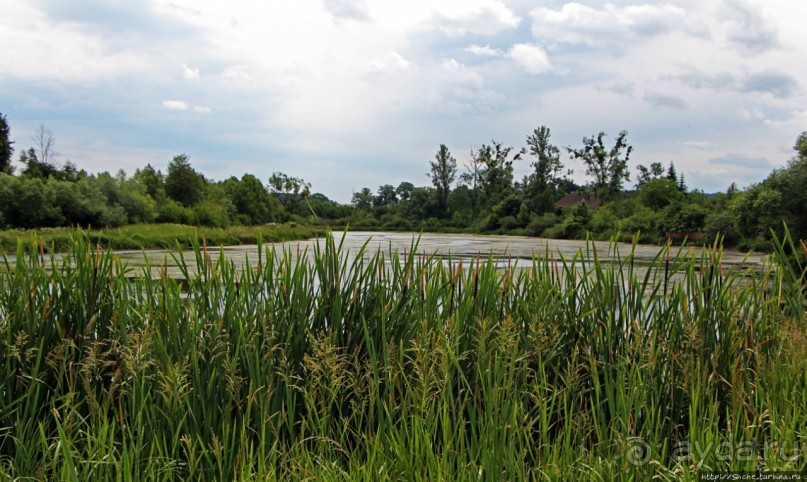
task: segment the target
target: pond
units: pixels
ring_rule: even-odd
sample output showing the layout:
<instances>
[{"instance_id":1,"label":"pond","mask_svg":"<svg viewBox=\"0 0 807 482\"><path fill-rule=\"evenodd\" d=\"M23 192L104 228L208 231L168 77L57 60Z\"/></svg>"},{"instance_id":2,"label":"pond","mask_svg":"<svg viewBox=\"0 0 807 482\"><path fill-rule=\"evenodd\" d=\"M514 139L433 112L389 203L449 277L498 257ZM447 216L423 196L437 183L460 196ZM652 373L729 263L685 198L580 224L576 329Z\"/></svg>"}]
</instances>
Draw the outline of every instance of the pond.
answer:
<instances>
[{"instance_id":1,"label":"pond","mask_svg":"<svg viewBox=\"0 0 807 482\"><path fill-rule=\"evenodd\" d=\"M450 258L454 263L463 260L465 266L478 257L484 260L490 258L500 267L524 268L532 265L532 257L571 258L581 249L585 255L591 256L594 249L600 261L607 262L628 256L632 251L636 266L648 265L665 247L650 245L636 245L598 241L588 243L577 240L558 240L518 236L389 232L368 232L354 231L334 233L335 243L343 243L343 250L352 258L366 245L364 256L370 256L380 251L385 253L387 260L389 252L411 253L414 245L418 254L434 255L441 258ZM118 251L122 262L132 269L132 275L142 275L147 263L151 268L151 276L158 277L163 268L169 277L181 278L174 256L178 253L164 250L149 250L145 251ZM258 247L254 245L207 248L211 258L215 260L222 254L238 266L256 265L258 260ZM761 269L768 257L761 254L749 254L734 250L724 250L722 261L723 266L730 269ZM292 256L312 256L316 243L323 243L322 239L264 244L263 249L284 250ZM701 248L672 246L669 253L673 258L680 250L687 257L701 255ZM187 250L184 257L187 264L192 270L195 264L193 253Z\"/></svg>"}]
</instances>

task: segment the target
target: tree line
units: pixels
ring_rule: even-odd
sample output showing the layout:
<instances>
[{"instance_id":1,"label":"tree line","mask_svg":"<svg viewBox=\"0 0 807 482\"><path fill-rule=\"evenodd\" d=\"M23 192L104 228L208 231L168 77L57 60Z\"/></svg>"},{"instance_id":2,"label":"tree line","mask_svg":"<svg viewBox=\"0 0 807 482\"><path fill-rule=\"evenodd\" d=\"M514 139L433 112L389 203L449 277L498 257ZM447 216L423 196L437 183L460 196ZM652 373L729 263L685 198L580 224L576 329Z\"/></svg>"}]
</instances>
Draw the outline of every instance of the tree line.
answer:
<instances>
[{"instance_id":1,"label":"tree line","mask_svg":"<svg viewBox=\"0 0 807 482\"><path fill-rule=\"evenodd\" d=\"M193 168L187 155L174 156L164 173L149 164L128 176L125 172L90 174L70 162L57 165L54 134L41 125L34 137L34 146L18 153L19 173L12 166L13 147L6 118L0 113L0 227L94 226L110 227L133 223L175 223L212 226L249 225L291 221L314 224L349 225L359 228L509 233L558 238L580 238L589 233L597 238L610 238L619 233L629 238L639 231L643 242L659 242L670 232L703 232L710 241L719 235L729 245L751 248L764 247L771 237L771 229L779 233L786 222L794 235L804 240L807 236L807 131L797 138L794 156L785 167L773 171L766 179L741 191L734 184L724 193L709 194L689 188L673 163L637 164L633 186L629 164L633 149L624 130L609 143L604 132L582 138L581 145L561 148L551 142L551 129L541 125L526 137L524 147L507 146L495 140L471 150L469 161L461 167L447 146L440 145L426 173L432 184L417 186L410 182L380 185L375 192L366 186L353 194L350 205L341 205L312 190L305 180L276 171L265 183L250 173L215 182ZM563 153L569 160L580 161L586 168L587 183L578 186L563 163ZM530 164L529 174L518 180L514 176L514 164L522 162Z\"/></svg>"},{"instance_id":2,"label":"tree line","mask_svg":"<svg viewBox=\"0 0 807 482\"><path fill-rule=\"evenodd\" d=\"M798 239L807 239L807 131L797 138L794 157L783 168L774 170L766 179L741 191L734 183L723 193L705 193L687 186L684 174L678 172L673 161L666 166L659 162L636 165L633 186L629 163L633 150L626 131L621 131L610 144L604 132L582 138L581 145L561 148L551 143L551 129L541 125L526 137L524 148L506 146L494 140L471 151L469 162L461 168L447 146L440 145L427 173L433 185L417 187L407 182L394 186L387 184L380 186L375 194L367 186L354 194L352 203L364 217L354 214L355 224L386 229L446 230L522 234L555 238L580 238L589 234L599 239L610 239L618 235L628 240L638 232L642 242L662 242L670 234L703 236L703 242L712 242L719 237L726 245L766 250L773 235L782 236L785 224ZM586 169L587 182L580 186L571 179L572 171L565 168L562 156L564 151L569 160L580 161ZM515 162L528 162L532 170L520 180L514 179Z\"/></svg>"},{"instance_id":3,"label":"tree line","mask_svg":"<svg viewBox=\"0 0 807 482\"><path fill-rule=\"evenodd\" d=\"M189 157L183 154L177 155L169 162L165 173L149 164L128 176L123 170L90 174L69 161L60 166L55 162L55 137L41 125L34 138L35 146L20 152L18 159L20 170L16 173L12 163L13 147L9 139L9 129L6 117L0 114L0 228L26 228L72 226L112 227L136 223L173 223L222 227L239 224L250 225L292 221L309 222L311 216L320 216L324 219L346 218L352 208L340 205L321 194L311 193L310 184L298 178L277 171L264 183L251 173L217 182L210 180L192 166Z\"/></svg>"}]
</instances>

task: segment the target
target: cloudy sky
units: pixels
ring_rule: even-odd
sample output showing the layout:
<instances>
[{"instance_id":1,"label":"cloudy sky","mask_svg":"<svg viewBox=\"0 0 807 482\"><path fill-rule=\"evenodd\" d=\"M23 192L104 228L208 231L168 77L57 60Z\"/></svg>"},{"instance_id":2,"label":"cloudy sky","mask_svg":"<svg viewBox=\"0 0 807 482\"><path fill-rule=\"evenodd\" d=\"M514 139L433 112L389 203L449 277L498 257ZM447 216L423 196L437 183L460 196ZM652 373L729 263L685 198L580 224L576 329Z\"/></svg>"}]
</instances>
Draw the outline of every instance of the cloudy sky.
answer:
<instances>
[{"instance_id":1,"label":"cloudy sky","mask_svg":"<svg viewBox=\"0 0 807 482\"><path fill-rule=\"evenodd\" d=\"M354 190L405 181L426 185L428 165L441 143L448 146L462 165L472 149L492 140L520 148L533 128L548 125L558 146L580 146L583 137L605 131L610 141L623 129L635 150L630 164L673 161L691 186L709 192L757 182L792 156L795 138L807 128L807 32L807 2L800 0L688 0L613 2L542 0L228 0L0 0L0 110L8 119L18 151L33 144L32 135L41 123L54 133L59 162L69 160L90 171L133 170L148 163L163 170L175 154L188 153L194 166L212 180L252 172L265 181L275 170L307 179L315 190L346 203ZM584 169L563 156L578 182L585 180ZM529 171L529 160L516 166L517 178Z\"/></svg>"}]
</instances>

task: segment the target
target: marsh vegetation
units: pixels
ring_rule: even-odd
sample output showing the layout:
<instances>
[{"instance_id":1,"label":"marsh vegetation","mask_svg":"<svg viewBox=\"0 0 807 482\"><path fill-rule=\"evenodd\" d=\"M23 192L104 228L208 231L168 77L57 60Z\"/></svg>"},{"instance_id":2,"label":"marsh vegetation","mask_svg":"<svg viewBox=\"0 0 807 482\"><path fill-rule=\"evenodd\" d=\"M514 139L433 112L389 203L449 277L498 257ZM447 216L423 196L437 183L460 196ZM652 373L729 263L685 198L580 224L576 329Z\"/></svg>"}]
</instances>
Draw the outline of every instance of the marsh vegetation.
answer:
<instances>
[{"instance_id":1,"label":"marsh vegetation","mask_svg":"<svg viewBox=\"0 0 807 482\"><path fill-rule=\"evenodd\" d=\"M720 247L687 257L665 247L640 272L632 251L601 257L595 244L570 256L538 252L525 266L506 268L483 256L461 261L417 249L348 252L337 236L310 245L310 256L288 250L257 249L255 262L242 266L197 242L177 262L187 281L184 285L169 276L139 276L116 255L77 235L68 253L51 259L20 243L15 259L0 275L0 480L283 480L378 479L437 480L694 480L699 470L804 470L807 420L807 332L804 319L804 276L798 264L768 264L747 278L742 267L725 267ZM778 244L782 258L799 249L786 239Z\"/></svg>"}]
</instances>

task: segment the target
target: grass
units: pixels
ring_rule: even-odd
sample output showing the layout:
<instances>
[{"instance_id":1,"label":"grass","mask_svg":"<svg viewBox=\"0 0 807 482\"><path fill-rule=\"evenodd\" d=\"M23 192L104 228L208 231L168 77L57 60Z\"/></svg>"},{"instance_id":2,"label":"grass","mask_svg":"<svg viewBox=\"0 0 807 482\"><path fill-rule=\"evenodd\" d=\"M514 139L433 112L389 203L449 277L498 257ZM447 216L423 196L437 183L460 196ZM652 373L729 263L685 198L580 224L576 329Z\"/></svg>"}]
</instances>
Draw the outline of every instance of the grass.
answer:
<instances>
[{"instance_id":1,"label":"grass","mask_svg":"<svg viewBox=\"0 0 807 482\"><path fill-rule=\"evenodd\" d=\"M268 242L276 242L311 238L324 232L321 228L291 224L275 224L260 226L236 226L225 228L201 227L173 224L135 224L116 228L90 230L87 235L92 243L111 249L138 249L173 248L177 246L190 247L194 237L207 240L209 244L214 246L256 244L259 239ZM8 253L16 251L18 239L28 240L41 239L45 246L60 252L68 251L74 237L75 229L69 228L41 228L34 230L24 230L16 229L0 231L0 251Z\"/></svg>"},{"instance_id":2,"label":"grass","mask_svg":"<svg viewBox=\"0 0 807 482\"><path fill-rule=\"evenodd\" d=\"M0 480L441 480L697 480L698 470L805 471L807 451L807 329L804 317L803 276L793 265L771 266L755 277L723 270L718 246L694 260L663 249L648 272L640 276L630 252L612 264L600 261L593 245L568 260L539 252L529 270L499 270L484 258L468 263L411 253L346 253L336 240L328 236L309 257L262 250L257 267L240 270L222 256L214 262L197 240L189 253L200 267L184 292L174 279L131 278L116 256L78 234L65 257L44 262L35 245L18 244L15 264L0 275ZM783 254L795 246L786 239L779 243Z\"/></svg>"}]
</instances>

